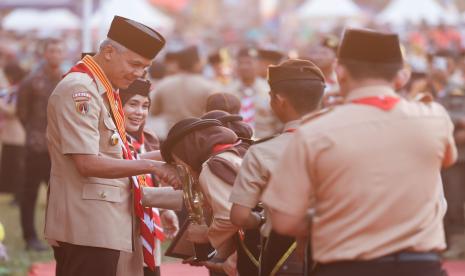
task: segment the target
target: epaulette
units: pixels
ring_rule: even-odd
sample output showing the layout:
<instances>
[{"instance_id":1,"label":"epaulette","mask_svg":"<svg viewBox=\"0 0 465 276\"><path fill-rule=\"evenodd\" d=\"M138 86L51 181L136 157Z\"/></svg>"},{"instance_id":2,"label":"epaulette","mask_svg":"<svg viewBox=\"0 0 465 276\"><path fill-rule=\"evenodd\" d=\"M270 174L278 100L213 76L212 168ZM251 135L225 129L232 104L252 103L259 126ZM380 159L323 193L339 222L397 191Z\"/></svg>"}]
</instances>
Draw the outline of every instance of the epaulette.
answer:
<instances>
[{"instance_id":1,"label":"epaulette","mask_svg":"<svg viewBox=\"0 0 465 276\"><path fill-rule=\"evenodd\" d=\"M308 122L316 118L328 113L334 109L334 107L327 107L329 108L324 108L314 112L308 114L302 117L301 124L303 124Z\"/></svg>"},{"instance_id":2,"label":"epaulette","mask_svg":"<svg viewBox=\"0 0 465 276\"><path fill-rule=\"evenodd\" d=\"M432 103L434 100L434 98L432 94L430 93L418 93L413 99L414 101L421 102L427 104Z\"/></svg>"},{"instance_id":3,"label":"epaulette","mask_svg":"<svg viewBox=\"0 0 465 276\"><path fill-rule=\"evenodd\" d=\"M259 144L270 140L274 138L279 136L281 134L274 134L276 135L271 135L257 140L253 142L253 145Z\"/></svg>"}]
</instances>

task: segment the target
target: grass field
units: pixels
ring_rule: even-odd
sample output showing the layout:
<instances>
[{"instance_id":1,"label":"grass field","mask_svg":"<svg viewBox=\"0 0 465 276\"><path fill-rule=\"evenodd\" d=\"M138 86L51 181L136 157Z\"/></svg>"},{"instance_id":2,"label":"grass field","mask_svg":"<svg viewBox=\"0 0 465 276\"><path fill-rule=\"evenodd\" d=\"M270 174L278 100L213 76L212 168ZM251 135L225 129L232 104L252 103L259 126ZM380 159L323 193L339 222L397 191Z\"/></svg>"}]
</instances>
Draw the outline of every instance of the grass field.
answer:
<instances>
[{"instance_id":1,"label":"grass field","mask_svg":"<svg viewBox=\"0 0 465 276\"><path fill-rule=\"evenodd\" d=\"M6 237L4 243L7 249L10 259L9 261L5 262L0 261L0 276L26 276L29 268L32 263L39 262L47 262L53 260L53 251L50 249L49 251L37 253L38 252L29 252L25 250L25 244L22 238L22 233L20 225L19 210L19 206L10 206L13 196L5 194L0 194L0 222L5 226ZM46 187L43 185L39 194L39 198L36 213L36 228L41 238L43 235L44 219L46 195ZM163 257L163 263L180 261L177 259ZM163 251L167 248L169 241L162 244Z\"/></svg>"},{"instance_id":2,"label":"grass field","mask_svg":"<svg viewBox=\"0 0 465 276\"><path fill-rule=\"evenodd\" d=\"M0 262L0 275L17 276L25 276L31 263L36 262L49 261L53 259L53 254L52 250L38 253L36 252L29 252L25 250L25 244L22 238L22 233L20 225L19 210L19 206L11 206L10 203L12 199L12 196L4 194L0 194L0 222L2 222L5 228L6 235L4 244L7 248L10 259L8 262ZM43 235L44 216L45 206L45 186L42 186L38 205L36 211L36 228L39 235Z\"/></svg>"}]
</instances>

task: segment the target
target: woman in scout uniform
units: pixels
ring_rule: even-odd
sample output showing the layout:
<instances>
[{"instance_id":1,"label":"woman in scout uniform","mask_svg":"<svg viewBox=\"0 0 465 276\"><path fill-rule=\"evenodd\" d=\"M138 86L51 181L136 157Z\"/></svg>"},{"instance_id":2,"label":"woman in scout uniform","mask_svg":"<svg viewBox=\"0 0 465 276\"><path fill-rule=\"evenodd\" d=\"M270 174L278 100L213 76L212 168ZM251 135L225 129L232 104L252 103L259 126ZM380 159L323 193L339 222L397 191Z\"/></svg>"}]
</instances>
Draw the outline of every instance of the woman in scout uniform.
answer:
<instances>
[{"instance_id":1,"label":"woman in scout uniform","mask_svg":"<svg viewBox=\"0 0 465 276\"><path fill-rule=\"evenodd\" d=\"M191 174L198 178L201 190L209 206L212 210L212 222L207 226L200 227L190 226L189 233L191 241L200 243L210 242L218 252L211 262L204 263L211 271L220 270L220 272L213 272L212 275L223 275L226 270L235 268L227 265L235 262L231 261L235 258L236 244L236 237L239 229L230 222L229 216L231 205L228 200L236 175L242 160L239 151L236 146L239 137L232 131L222 126L220 121L212 119L189 118L179 122L170 130L166 142L162 145L161 152L164 159L170 163L182 164L190 170ZM237 268L240 275L254 275L258 272L244 270L240 263ZM228 275L235 275L234 272L228 271ZM223 265L215 265L215 263L223 263Z\"/></svg>"},{"instance_id":2,"label":"woman in scout uniform","mask_svg":"<svg viewBox=\"0 0 465 276\"><path fill-rule=\"evenodd\" d=\"M144 127L150 105L149 93L151 84L149 80L138 79L131 84L128 88L120 91L120 95L125 118L125 127L128 138L134 150L139 156L151 151L155 151L159 149L159 141L155 134L148 132ZM179 228L177 217L173 211L169 210L162 211L152 207L153 213L153 220L155 228L155 270L150 270L144 263L144 276L160 276L161 254L161 243L166 235L171 238L175 235ZM136 254L131 254L121 253L118 268L118 275L122 276L126 274L125 267L127 265L126 261L134 261L136 265L142 265L142 253L141 255L142 243ZM146 182L151 186L158 186L159 182L153 174L146 174Z\"/></svg>"},{"instance_id":3,"label":"woman in scout uniform","mask_svg":"<svg viewBox=\"0 0 465 276\"><path fill-rule=\"evenodd\" d=\"M262 215L252 210L260 202L262 194L267 185L275 166L294 131L300 124L301 117L317 109L324 91L325 83L324 76L317 66L306 60L288 60L277 66L269 66L269 82L271 89L270 95L271 99L270 105L276 115L285 126L283 133L270 139L263 139L251 146L245 157L235 182L230 200L233 204L231 215L231 220L235 225L247 229L258 229L263 223ZM296 250L296 240L292 237L278 235L272 231L268 221L260 230L265 240L261 258L260 275L264 276L271 275L302 275L305 270L305 262L297 259Z\"/></svg>"}]
</instances>

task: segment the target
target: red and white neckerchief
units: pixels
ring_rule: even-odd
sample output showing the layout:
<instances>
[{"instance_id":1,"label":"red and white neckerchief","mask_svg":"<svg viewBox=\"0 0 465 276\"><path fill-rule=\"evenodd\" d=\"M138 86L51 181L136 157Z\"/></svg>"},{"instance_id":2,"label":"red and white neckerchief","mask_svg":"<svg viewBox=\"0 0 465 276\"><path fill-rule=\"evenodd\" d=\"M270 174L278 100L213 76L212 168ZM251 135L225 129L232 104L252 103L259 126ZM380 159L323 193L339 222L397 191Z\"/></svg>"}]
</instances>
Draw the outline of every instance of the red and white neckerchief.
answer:
<instances>
[{"instance_id":1,"label":"red and white neckerchief","mask_svg":"<svg viewBox=\"0 0 465 276\"><path fill-rule=\"evenodd\" d=\"M153 216L154 227L155 231L154 232L155 238L162 242L165 238L165 233L164 233L162 225L160 216L160 212L158 208L152 208ZM131 139L132 146L133 146L135 151L137 154L137 156L146 152L146 150L144 144L144 136L142 132L141 137L139 142L137 139ZM147 186L152 187L156 187L154 179L153 179L151 174L147 174L146 176L146 180Z\"/></svg>"},{"instance_id":2,"label":"red and white neckerchief","mask_svg":"<svg viewBox=\"0 0 465 276\"><path fill-rule=\"evenodd\" d=\"M391 96L374 96L372 97L366 97L352 100L351 103L358 104L367 105L375 107L381 109L385 111L389 111L395 107L398 103L400 100L400 98Z\"/></svg>"},{"instance_id":3,"label":"red and white neckerchief","mask_svg":"<svg viewBox=\"0 0 465 276\"><path fill-rule=\"evenodd\" d=\"M241 106L239 114L243 119L244 122L248 124L253 128L255 127L255 115L256 113L254 97L254 92L252 88L248 87L244 88L243 89L241 99Z\"/></svg>"},{"instance_id":4,"label":"red and white neckerchief","mask_svg":"<svg viewBox=\"0 0 465 276\"><path fill-rule=\"evenodd\" d=\"M110 111L117 129L118 140L123 150L123 157L127 160L134 160L135 158L130 149L125 130L124 115L121 100L118 93L114 91L110 82L98 64L89 56L85 56L82 60L71 69L70 72L82 72L88 74L93 80L97 79L103 84L108 101L109 101ZM143 255L145 264L153 271L155 268L155 260L154 256L155 246L155 229L153 219L153 213L152 208L143 207L141 201L141 187L147 186L145 175L139 175L130 177L134 192L134 205L135 213L140 221L140 235L143 248Z\"/></svg>"}]
</instances>

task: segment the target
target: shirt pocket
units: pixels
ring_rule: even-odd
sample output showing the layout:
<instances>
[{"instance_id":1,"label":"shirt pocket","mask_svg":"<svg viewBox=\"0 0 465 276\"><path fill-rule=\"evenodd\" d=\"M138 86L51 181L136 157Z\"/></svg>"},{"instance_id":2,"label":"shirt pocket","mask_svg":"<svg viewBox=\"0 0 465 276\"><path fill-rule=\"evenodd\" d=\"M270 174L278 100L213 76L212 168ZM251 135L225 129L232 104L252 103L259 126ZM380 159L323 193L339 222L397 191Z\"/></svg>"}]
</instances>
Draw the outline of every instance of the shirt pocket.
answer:
<instances>
[{"instance_id":1,"label":"shirt pocket","mask_svg":"<svg viewBox=\"0 0 465 276\"><path fill-rule=\"evenodd\" d=\"M88 184L84 184L82 194L82 198L86 200L97 200L117 203L122 202L121 191L120 187L101 184L95 183Z\"/></svg>"},{"instance_id":2,"label":"shirt pocket","mask_svg":"<svg viewBox=\"0 0 465 276\"><path fill-rule=\"evenodd\" d=\"M120 159L122 155L121 143L119 141L119 136L115 125L112 120L110 116L105 116L103 120L103 126L100 132L100 152L109 154L113 157Z\"/></svg>"}]
</instances>

